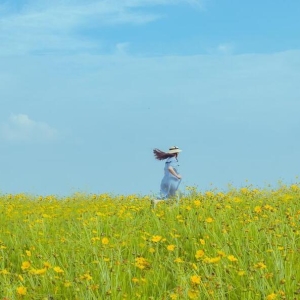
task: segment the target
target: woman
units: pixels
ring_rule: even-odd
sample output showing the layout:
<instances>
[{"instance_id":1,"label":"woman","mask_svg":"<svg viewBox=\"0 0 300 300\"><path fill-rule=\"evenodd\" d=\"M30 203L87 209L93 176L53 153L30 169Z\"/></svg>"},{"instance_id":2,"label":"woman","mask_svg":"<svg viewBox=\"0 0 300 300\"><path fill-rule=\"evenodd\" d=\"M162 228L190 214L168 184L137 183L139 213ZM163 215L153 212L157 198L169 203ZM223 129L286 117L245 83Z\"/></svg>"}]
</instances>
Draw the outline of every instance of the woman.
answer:
<instances>
[{"instance_id":1,"label":"woman","mask_svg":"<svg viewBox=\"0 0 300 300\"><path fill-rule=\"evenodd\" d=\"M170 148L168 152L164 152L158 149L154 149L153 152L156 159L161 160L166 160L164 170L164 176L161 182L160 190L161 198L162 199L166 199L172 197L174 197L177 190L181 181L181 176L178 172L178 156L181 151L178 147L174 146Z\"/></svg>"}]
</instances>

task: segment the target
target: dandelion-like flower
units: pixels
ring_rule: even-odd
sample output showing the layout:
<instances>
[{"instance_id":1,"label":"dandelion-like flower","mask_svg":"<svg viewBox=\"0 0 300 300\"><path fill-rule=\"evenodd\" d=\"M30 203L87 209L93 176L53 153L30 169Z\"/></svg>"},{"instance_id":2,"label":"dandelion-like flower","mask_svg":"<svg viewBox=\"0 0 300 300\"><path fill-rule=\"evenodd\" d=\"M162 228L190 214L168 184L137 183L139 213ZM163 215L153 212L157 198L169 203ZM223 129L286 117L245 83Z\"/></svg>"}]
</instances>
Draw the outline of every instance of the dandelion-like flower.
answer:
<instances>
[{"instance_id":1,"label":"dandelion-like flower","mask_svg":"<svg viewBox=\"0 0 300 300\"><path fill-rule=\"evenodd\" d=\"M17 289L17 294L21 296L25 296L27 293L27 288L23 286L19 287Z\"/></svg>"},{"instance_id":2,"label":"dandelion-like flower","mask_svg":"<svg viewBox=\"0 0 300 300\"><path fill-rule=\"evenodd\" d=\"M266 298L266 300L273 300L277 298L277 294L273 293L269 294Z\"/></svg>"},{"instance_id":3,"label":"dandelion-like flower","mask_svg":"<svg viewBox=\"0 0 300 300\"><path fill-rule=\"evenodd\" d=\"M202 258L204 255L204 251L202 250L198 250L195 255L196 259Z\"/></svg>"},{"instance_id":4,"label":"dandelion-like flower","mask_svg":"<svg viewBox=\"0 0 300 300\"><path fill-rule=\"evenodd\" d=\"M232 255L230 255L227 257L229 261L234 262L238 261L239 260Z\"/></svg>"},{"instance_id":5,"label":"dandelion-like flower","mask_svg":"<svg viewBox=\"0 0 300 300\"><path fill-rule=\"evenodd\" d=\"M162 239L162 237L160 236L153 236L151 240L153 240L151 241L156 243L161 241Z\"/></svg>"},{"instance_id":6,"label":"dandelion-like flower","mask_svg":"<svg viewBox=\"0 0 300 300\"><path fill-rule=\"evenodd\" d=\"M199 285L201 281L201 277L197 275L194 275L190 277L190 279L193 285L194 284Z\"/></svg>"},{"instance_id":7,"label":"dandelion-like flower","mask_svg":"<svg viewBox=\"0 0 300 300\"><path fill-rule=\"evenodd\" d=\"M175 245L168 245L167 248L168 251L174 251L175 247Z\"/></svg>"},{"instance_id":8,"label":"dandelion-like flower","mask_svg":"<svg viewBox=\"0 0 300 300\"><path fill-rule=\"evenodd\" d=\"M30 268L31 265L29 261L24 261L22 264L21 268L22 270L26 270Z\"/></svg>"},{"instance_id":9,"label":"dandelion-like flower","mask_svg":"<svg viewBox=\"0 0 300 300\"><path fill-rule=\"evenodd\" d=\"M61 268L57 266L58 267L54 267L53 270L57 273L64 273L64 272Z\"/></svg>"},{"instance_id":10,"label":"dandelion-like flower","mask_svg":"<svg viewBox=\"0 0 300 300\"><path fill-rule=\"evenodd\" d=\"M268 267L262 262L259 262L253 266L258 269L264 269Z\"/></svg>"},{"instance_id":11,"label":"dandelion-like flower","mask_svg":"<svg viewBox=\"0 0 300 300\"><path fill-rule=\"evenodd\" d=\"M103 245L108 245L109 243L109 239L106 237L102 238L102 241L101 241Z\"/></svg>"}]
</instances>

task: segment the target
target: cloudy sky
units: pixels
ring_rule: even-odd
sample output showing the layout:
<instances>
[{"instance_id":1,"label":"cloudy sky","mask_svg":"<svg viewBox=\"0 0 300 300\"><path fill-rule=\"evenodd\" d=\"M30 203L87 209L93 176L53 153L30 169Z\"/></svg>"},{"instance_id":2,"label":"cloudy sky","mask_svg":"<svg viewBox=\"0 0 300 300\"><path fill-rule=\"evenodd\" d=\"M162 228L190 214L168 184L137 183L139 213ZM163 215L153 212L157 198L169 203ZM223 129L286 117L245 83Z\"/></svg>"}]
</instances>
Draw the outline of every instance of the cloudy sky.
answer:
<instances>
[{"instance_id":1,"label":"cloudy sky","mask_svg":"<svg viewBox=\"0 0 300 300\"><path fill-rule=\"evenodd\" d=\"M196 185L200 191L212 188L225 189L229 183L239 187L251 184L260 187L275 185L280 181L289 184L297 181L300 174L299 152L300 108L300 2L296 0L287 1L271 0L259 1L184 0L3 0L0 7L0 192L68 195L75 192L124 194L135 193L147 194L158 193L163 171L163 162L154 161L152 148L166 150L174 144L183 149L180 159L180 170L183 177L182 187Z\"/></svg>"}]
</instances>

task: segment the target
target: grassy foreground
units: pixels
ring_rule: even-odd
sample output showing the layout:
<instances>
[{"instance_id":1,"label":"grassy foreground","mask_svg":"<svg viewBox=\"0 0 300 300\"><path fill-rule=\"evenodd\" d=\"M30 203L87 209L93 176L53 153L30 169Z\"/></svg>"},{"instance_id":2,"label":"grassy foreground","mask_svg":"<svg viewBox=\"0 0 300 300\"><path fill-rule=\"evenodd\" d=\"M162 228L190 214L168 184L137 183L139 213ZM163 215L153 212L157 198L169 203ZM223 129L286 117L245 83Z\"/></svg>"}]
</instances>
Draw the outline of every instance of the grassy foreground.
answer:
<instances>
[{"instance_id":1,"label":"grassy foreground","mask_svg":"<svg viewBox=\"0 0 300 300\"><path fill-rule=\"evenodd\" d=\"M297 184L267 191L250 188L232 189L227 194L215 191L200 193L191 187L188 193L182 198L179 206L169 203L158 204L155 209L150 208L150 201L148 197L129 196L91 195L76 194L71 197L59 199L55 196L39 197L31 197L24 195L0 195L0 299L43 299L47 300L66 299L201 299L259 299L300 299L300 274L299 270L300 256L300 189Z\"/></svg>"}]
</instances>

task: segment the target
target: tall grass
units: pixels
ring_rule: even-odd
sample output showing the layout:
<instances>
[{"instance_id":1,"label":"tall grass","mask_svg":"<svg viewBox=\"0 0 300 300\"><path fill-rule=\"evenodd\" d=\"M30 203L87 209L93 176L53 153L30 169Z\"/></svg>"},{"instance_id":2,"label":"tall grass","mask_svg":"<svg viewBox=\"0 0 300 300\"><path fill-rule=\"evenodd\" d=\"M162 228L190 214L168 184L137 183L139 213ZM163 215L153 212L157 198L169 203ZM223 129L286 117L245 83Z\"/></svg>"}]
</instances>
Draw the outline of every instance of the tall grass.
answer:
<instances>
[{"instance_id":1,"label":"tall grass","mask_svg":"<svg viewBox=\"0 0 300 300\"><path fill-rule=\"evenodd\" d=\"M90 195L76 194L70 197L60 198L54 196L40 197L32 197L24 195L0 195L0 299L156 299L268 299L300 299L300 274L299 270L300 252L299 236L300 232L299 218L300 214L300 189L298 185L280 187L275 190L260 190L251 188L233 189L226 193L214 191L203 193L198 192L193 188L180 200L180 204L169 202L159 203L155 209L151 208L149 197L130 196Z\"/></svg>"}]
</instances>

